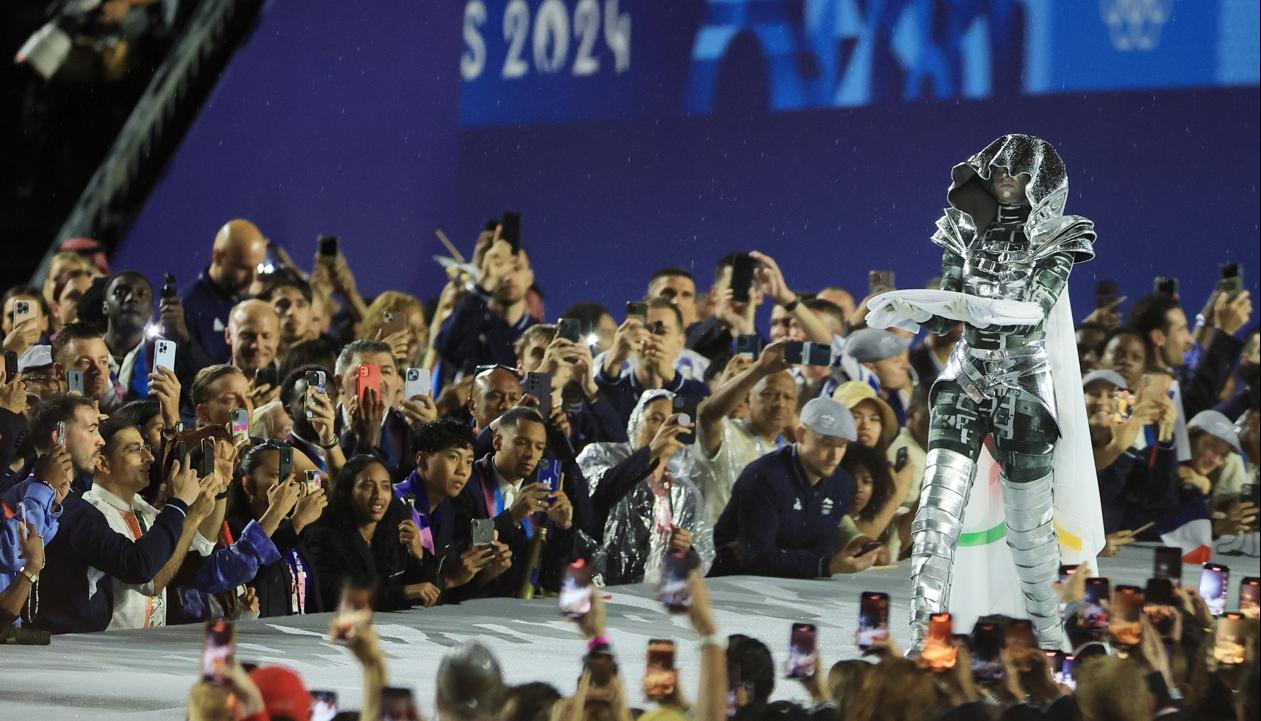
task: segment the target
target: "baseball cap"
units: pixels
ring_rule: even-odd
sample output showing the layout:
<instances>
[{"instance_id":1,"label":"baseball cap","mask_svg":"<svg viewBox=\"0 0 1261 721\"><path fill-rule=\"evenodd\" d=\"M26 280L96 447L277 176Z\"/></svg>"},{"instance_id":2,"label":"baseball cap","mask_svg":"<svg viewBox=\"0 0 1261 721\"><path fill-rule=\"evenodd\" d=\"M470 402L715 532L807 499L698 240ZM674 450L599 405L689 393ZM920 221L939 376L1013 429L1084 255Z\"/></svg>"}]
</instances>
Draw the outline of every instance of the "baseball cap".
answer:
<instances>
[{"instance_id":1,"label":"baseball cap","mask_svg":"<svg viewBox=\"0 0 1261 721\"><path fill-rule=\"evenodd\" d=\"M852 415L847 407L831 398L817 397L806 403L800 414L800 424L822 435L844 439L851 442L857 440L857 431Z\"/></svg>"},{"instance_id":2,"label":"baseball cap","mask_svg":"<svg viewBox=\"0 0 1261 721\"><path fill-rule=\"evenodd\" d=\"M1195 415L1187 425L1188 429L1199 429L1214 437L1226 442L1237 452L1241 452L1241 445L1233 423L1223 414L1214 410L1205 410Z\"/></svg>"},{"instance_id":3,"label":"baseball cap","mask_svg":"<svg viewBox=\"0 0 1261 721\"><path fill-rule=\"evenodd\" d=\"M490 716L494 714L502 688L502 674L498 663L491 652L478 642L465 642L451 650L442 660L437 672L437 692L443 709L479 716Z\"/></svg>"},{"instance_id":4,"label":"baseball cap","mask_svg":"<svg viewBox=\"0 0 1261 721\"><path fill-rule=\"evenodd\" d=\"M300 676L292 670L278 666L255 668L250 674L251 679L259 689L268 715L273 718L283 717L299 721L310 721L311 711L311 697Z\"/></svg>"},{"instance_id":5,"label":"baseball cap","mask_svg":"<svg viewBox=\"0 0 1261 721\"><path fill-rule=\"evenodd\" d=\"M853 332L845 338L844 352L859 362L874 362L898 355L909 347L910 340L906 338L885 330L870 328L863 328Z\"/></svg>"},{"instance_id":6,"label":"baseball cap","mask_svg":"<svg viewBox=\"0 0 1261 721\"><path fill-rule=\"evenodd\" d=\"M51 345L35 345L26 349L21 355L18 360L18 369L20 373L25 373L28 369L37 368L44 368L53 364L52 349Z\"/></svg>"},{"instance_id":7,"label":"baseball cap","mask_svg":"<svg viewBox=\"0 0 1261 721\"><path fill-rule=\"evenodd\" d=\"M1124 390L1128 390L1128 385L1123 377L1118 373L1112 370L1106 369L1099 369L1087 373L1082 379L1082 384L1083 388L1097 381L1105 381L1114 385L1117 389Z\"/></svg>"}]
</instances>

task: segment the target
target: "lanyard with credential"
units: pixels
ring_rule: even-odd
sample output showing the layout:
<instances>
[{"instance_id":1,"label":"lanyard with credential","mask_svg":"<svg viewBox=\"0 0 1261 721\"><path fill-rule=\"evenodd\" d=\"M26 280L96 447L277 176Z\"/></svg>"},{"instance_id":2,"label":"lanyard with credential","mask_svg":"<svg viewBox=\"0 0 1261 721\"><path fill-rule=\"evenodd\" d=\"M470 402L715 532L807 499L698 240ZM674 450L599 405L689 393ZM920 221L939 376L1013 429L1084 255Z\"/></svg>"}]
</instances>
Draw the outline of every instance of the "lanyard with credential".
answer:
<instances>
[{"instance_id":1,"label":"lanyard with credential","mask_svg":"<svg viewBox=\"0 0 1261 721\"><path fill-rule=\"evenodd\" d=\"M307 575L300 552L295 548L290 551L288 561L291 577L290 592L292 612L304 616L305 611Z\"/></svg>"}]
</instances>

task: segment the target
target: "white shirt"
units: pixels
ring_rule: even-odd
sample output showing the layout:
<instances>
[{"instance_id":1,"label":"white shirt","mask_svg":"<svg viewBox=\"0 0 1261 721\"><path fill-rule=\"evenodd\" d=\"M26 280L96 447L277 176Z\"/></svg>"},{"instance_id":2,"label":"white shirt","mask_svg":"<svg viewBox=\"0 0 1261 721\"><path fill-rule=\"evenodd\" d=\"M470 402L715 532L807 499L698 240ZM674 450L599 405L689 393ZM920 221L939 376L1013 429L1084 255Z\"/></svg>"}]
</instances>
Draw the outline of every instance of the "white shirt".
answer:
<instances>
[{"instance_id":1,"label":"white shirt","mask_svg":"<svg viewBox=\"0 0 1261 721\"><path fill-rule=\"evenodd\" d=\"M166 606L165 590L155 592L153 581L140 585L122 583L116 579L109 579L114 585L114 609L107 630L147 628L165 626ZM137 494L130 503L95 483L92 488L83 494L83 499L101 511L112 530L135 541L153 527L159 512ZM204 557L213 552L215 544L197 532L191 548ZM89 597L97 592L97 585L106 576L105 572L89 567Z\"/></svg>"},{"instance_id":2,"label":"white shirt","mask_svg":"<svg viewBox=\"0 0 1261 721\"><path fill-rule=\"evenodd\" d=\"M732 486L748 464L782 445L782 438L773 443L768 443L750 429L748 419L728 419L723 420L723 434L718 451L710 458L704 450L703 426L698 425L697 442L694 447L695 475L693 479L705 498L707 518L718 519L730 499Z\"/></svg>"},{"instance_id":3,"label":"white shirt","mask_svg":"<svg viewBox=\"0 0 1261 721\"><path fill-rule=\"evenodd\" d=\"M516 484L511 483L504 479L492 462L491 466L493 470L496 483L503 502L503 511L510 509L518 494L524 479L519 480ZM488 509L494 516L494 509Z\"/></svg>"}]
</instances>

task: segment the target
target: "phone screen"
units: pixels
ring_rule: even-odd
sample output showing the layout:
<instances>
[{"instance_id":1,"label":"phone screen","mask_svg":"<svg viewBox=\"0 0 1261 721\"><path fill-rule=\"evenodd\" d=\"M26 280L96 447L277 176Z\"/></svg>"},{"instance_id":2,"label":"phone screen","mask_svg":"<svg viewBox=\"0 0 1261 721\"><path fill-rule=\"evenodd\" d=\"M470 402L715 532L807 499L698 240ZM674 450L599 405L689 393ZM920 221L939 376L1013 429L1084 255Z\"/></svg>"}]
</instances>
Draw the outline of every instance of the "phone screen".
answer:
<instances>
[{"instance_id":1,"label":"phone screen","mask_svg":"<svg viewBox=\"0 0 1261 721\"><path fill-rule=\"evenodd\" d=\"M1244 618L1241 613L1229 612L1217 619L1215 632L1214 657L1219 664L1233 666L1243 664L1246 659L1246 640L1244 630Z\"/></svg>"},{"instance_id":2,"label":"phone screen","mask_svg":"<svg viewBox=\"0 0 1261 721\"><path fill-rule=\"evenodd\" d=\"M876 592L861 593L857 637L857 646L863 650L867 650L876 644L886 641L889 637L889 598L888 594Z\"/></svg>"},{"instance_id":3,"label":"phone screen","mask_svg":"<svg viewBox=\"0 0 1261 721\"><path fill-rule=\"evenodd\" d=\"M1092 637L1097 639L1102 637L1109 624L1109 612L1106 604L1110 603L1110 581L1104 577L1087 578L1084 593L1084 605L1082 613L1082 618Z\"/></svg>"},{"instance_id":4,"label":"phone screen","mask_svg":"<svg viewBox=\"0 0 1261 721\"><path fill-rule=\"evenodd\" d=\"M389 687L381 689L381 721L419 721L420 717L414 698L413 693L410 689Z\"/></svg>"},{"instance_id":5,"label":"phone screen","mask_svg":"<svg viewBox=\"0 0 1261 721\"><path fill-rule=\"evenodd\" d=\"M697 566L695 557L689 553L680 554L672 552L665 554L658 591L658 598L669 613L682 613L687 611L691 604L691 595L690 574Z\"/></svg>"},{"instance_id":6,"label":"phone screen","mask_svg":"<svg viewBox=\"0 0 1261 721\"><path fill-rule=\"evenodd\" d=\"M1144 590L1143 614L1162 637L1168 637L1173 631L1177 610L1175 606L1174 588L1172 580L1165 578L1151 578L1148 582Z\"/></svg>"},{"instance_id":7,"label":"phone screen","mask_svg":"<svg viewBox=\"0 0 1261 721\"><path fill-rule=\"evenodd\" d=\"M219 619L205 623L205 642L202 660L202 666L203 678L210 683L219 684L223 683L226 677L226 668L233 662L235 651L235 636L233 622L225 619Z\"/></svg>"},{"instance_id":8,"label":"phone screen","mask_svg":"<svg viewBox=\"0 0 1261 721\"><path fill-rule=\"evenodd\" d=\"M1182 550L1177 547L1164 546L1155 549L1153 567L1152 578L1159 579L1169 579L1175 585L1180 584L1182 573Z\"/></svg>"},{"instance_id":9,"label":"phone screen","mask_svg":"<svg viewBox=\"0 0 1261 721\"><path fill-rule=\"evenodd\" d=\"M584 560L580 559L565 567L561 581L558 596L559 606L562 614L571 618L581 618L591 611L593 590L591 569Z\"/></svg>"},{"instance_id":10,"label":"phone screen","mask_svg":"<svg viewBox=\"0 0 1261 721\"><path fill-rule=\"evenodd\" d=\"M1001 654L1006 645L1006 634L998 624L986 621L978 621L973 630L970 641L972 657L972 672L977 681L987 684L996 684L1002 681L1005 669Z\"/></svg>"},{"instance_id":11,"label":"phone screen","mask_svg":"<svg viewBox=\"0 0 1261 721\"><path fill-rule=\"evenodd\" d=\"M1225 612L1228 593L1229 568L1221 564L1207 563L1203 566L1199 584L1198 591L1213 616L1220 616Z\"/></svg>"},{"instance_id":12,"label":"phone screen","mask_svg":"<svg viewBox=\"0 0 1261 721\"><path fill-rule=\"evenodd\" d=\"M672 640L664 639L650 639L648 643L645 673L643 684L645 697L652 700L658 700L671 697L674 693L677 682L677 672L674 665L675 651L675 644Z\"/></svg>"},{"instance_id":13,"label":"phone screen","mask_svg":"<svg viewBox=\"0 0 1261 721\"><path fill-rule=\"evenodd\" d=\"M1076 688L1075 680L1073 675L1073 671L1075 664L1075 656L1072 654L1062 654L1059 668L1053 670L1053 680L1072 689Z\"/></svg>"},{"instance_id":14,"label":"phone screen","mask_svg":"<svg viewBox=\"0 0 1261 721\"><path fill-rule=\"evenodd\" d=\"M337 693L333 691L312 689L310 693L312 701L310 721L332 721L338 714Z\"/></svg>"},{"instance_id":15,"label":"phone screen","mask_svg":"<svg viewBox=\"0 0 1261 721\"><path fill-rule=\"evenodd\" d=\"M1112 595L1109 628L1109 634L1115 646L1134 647L1140 644L1142 630L1141 621L1142 607L1144 601L1142 591L1137 586L1118 585Z\"/></svg>"},{"instance_id":16,"label":"phone screen","mask_svg":"<svg viewBox=\"0 0 1261 721\"><path fill-rule=\"evenodd\" d=\"M948 613L937 613L930 616L927 634L921 656L929 668L934 671L942 671L954 667L957 661L957 651L953 637L952 616Z\"/></svg>"},{"instance_id":17,"label":"phone screen","mask_svg":"<svg viewBox=\"0 0 1261 721\"><path fill-rule=\"evenodd\" d=\"M817 629L813 624L794 623L791 629L789 651L786 677L794 679L810 679L816 675L818 659L817 648Z\"/></svg>"},{"instance_id":18,"label":"phone screen","mask_svg":"<svg viewBox=\"0 0 1261 721\"><path fill-rule=\"evenodd\" d=\"M358 629L366 626L372 621L374 588L347 583L343 587L341 596L334 619L334 628L332 641L353 639Z\"/></svg>"},{"instance_id":19,"label":"phone screen","mask_svg":"<svg viewBox=\"0 0 1261 721\"><path fill-rule=\"evenodd\" d=\"M1245 618L1256 619L1261 615L1261 578L1255 577L1244 577L1241 582L1239 592L1239 609Z\"/></svg>"}]
</instances>

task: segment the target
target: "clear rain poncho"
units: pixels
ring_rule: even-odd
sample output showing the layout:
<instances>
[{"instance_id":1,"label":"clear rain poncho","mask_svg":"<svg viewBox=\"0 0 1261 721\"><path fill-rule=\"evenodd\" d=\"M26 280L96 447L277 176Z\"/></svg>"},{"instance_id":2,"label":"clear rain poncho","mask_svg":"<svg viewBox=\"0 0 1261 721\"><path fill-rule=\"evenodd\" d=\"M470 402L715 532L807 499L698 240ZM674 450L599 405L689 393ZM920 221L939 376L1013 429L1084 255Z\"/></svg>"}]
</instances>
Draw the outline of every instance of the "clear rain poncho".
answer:
<instances>
[{"instance_id":1,"label":"clear rain poncho","mask_svg":"<svg viewBox=\"0 0 1261 721\"><path fill-rule=\"evenodd\" d=\"M685 448L669 460L665 473L658 482L647 475L647 464L630 443L595 443L587 446L578 456L577 462L589 483L593 495L609 472L623 464L641 463L644 474L628 493L613 505L604 526L602 546L593 555L595 579L604 586L659 580L661 564L668 549L671 524L692 532L692 550L698 557L701 573L706 573L714 558L712 529L706 517L703 496L692 480L693 466L690 448ZM673 399L674 393L663 390L650 390L643 393L629 418L628 437L634 439L648 403L661 398Z\"/></svg>"}]
</instances>

